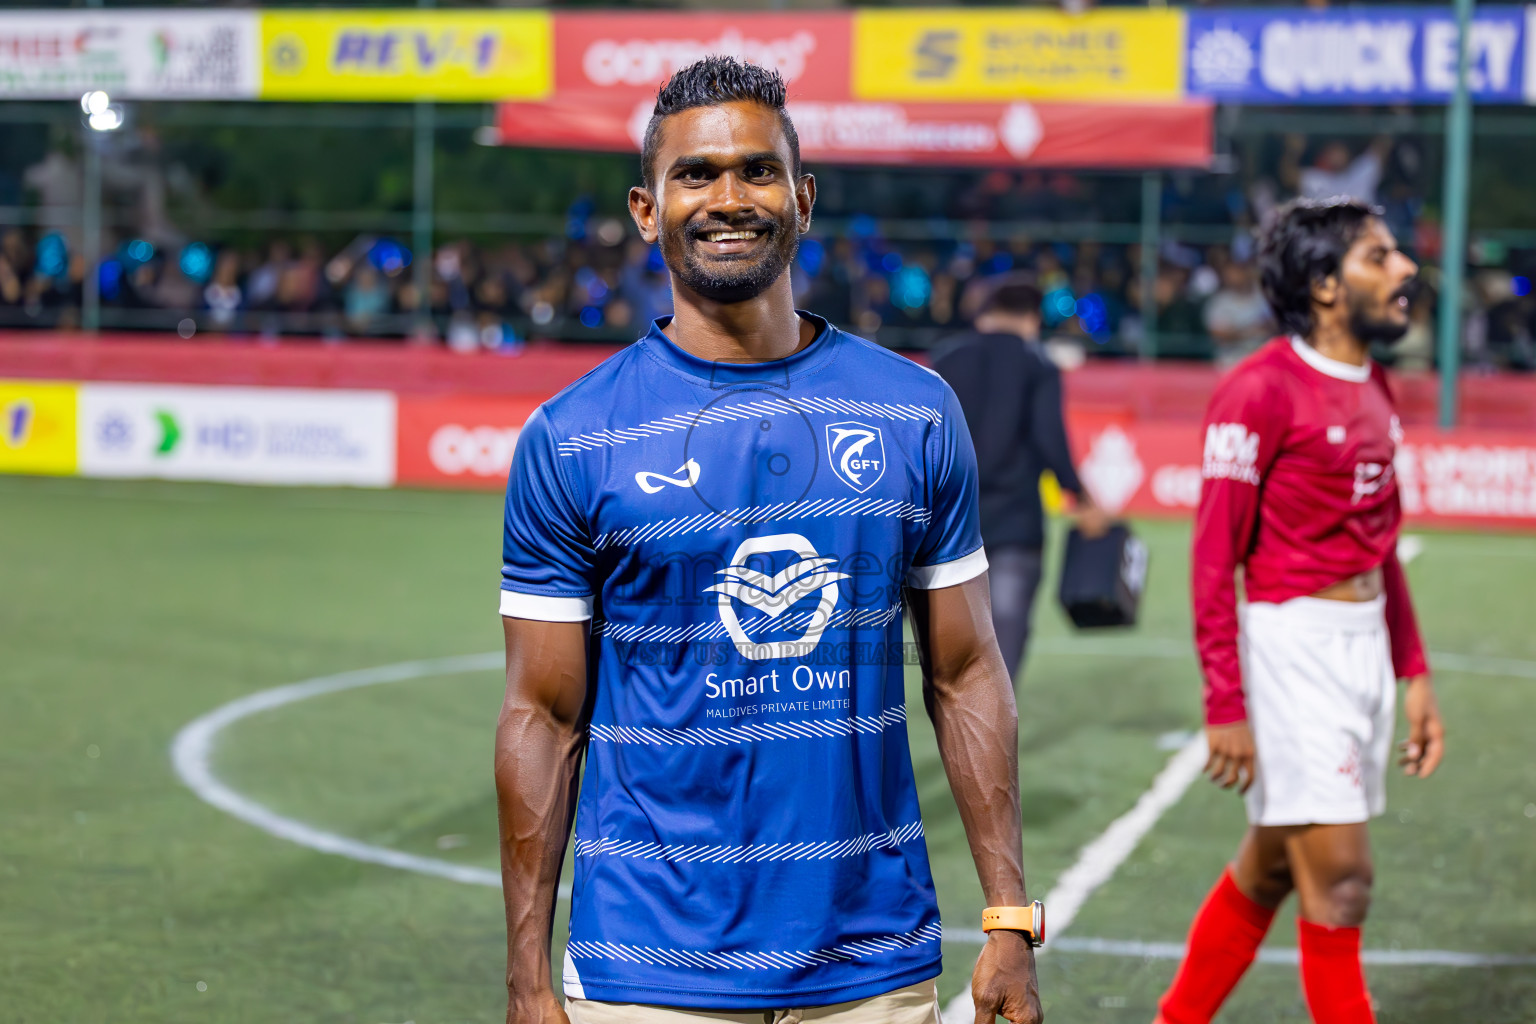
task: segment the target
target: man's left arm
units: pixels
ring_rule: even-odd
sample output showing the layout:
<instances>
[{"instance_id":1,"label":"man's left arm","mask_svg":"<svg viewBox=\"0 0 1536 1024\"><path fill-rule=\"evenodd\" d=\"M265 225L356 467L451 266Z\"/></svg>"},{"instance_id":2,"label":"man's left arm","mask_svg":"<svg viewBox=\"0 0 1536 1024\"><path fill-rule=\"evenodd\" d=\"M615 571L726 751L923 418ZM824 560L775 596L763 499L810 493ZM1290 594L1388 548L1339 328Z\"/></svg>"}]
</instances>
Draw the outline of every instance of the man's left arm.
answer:
<instances>
[{"instance_id":1,"label":"man's left arm","mask_svg":"<svg viewBox=\"0 0 1536 1024\"><path fill-rule=\"evenodd\" d=\"M1409 737L1400 745L1403 753L1400 762L1406 774L1427 777L1435 771L1444 754L1444 729L1432 683L1427 658L1416 620L1406 575L1394 549L1382 563L1383 585L1386 602L1385 615L1395 676L1408 680L1404 697L1404 709L1409 727Z\"/></svg>"},{"instance_id":2,"label":"man's left arm","mask_svg":"<svg viewBox=\"0 0 1536 1024\"><path fill-rule=\"evenodd\" d=\"M910 589L908 598L922 662L925 705L934 724L940 755L956 801L988 906L1028 906L1023 864L1017 752L1018 722L1014 695L992 628L987 574L983 573L962 583L939 589ZM991 1024L997 1014L1016 1024L1038 1024L1042 1017L1032 948L1020 932L997 930L990 932L971 979L978 1023Z\"/></svg>"}]
</instances>

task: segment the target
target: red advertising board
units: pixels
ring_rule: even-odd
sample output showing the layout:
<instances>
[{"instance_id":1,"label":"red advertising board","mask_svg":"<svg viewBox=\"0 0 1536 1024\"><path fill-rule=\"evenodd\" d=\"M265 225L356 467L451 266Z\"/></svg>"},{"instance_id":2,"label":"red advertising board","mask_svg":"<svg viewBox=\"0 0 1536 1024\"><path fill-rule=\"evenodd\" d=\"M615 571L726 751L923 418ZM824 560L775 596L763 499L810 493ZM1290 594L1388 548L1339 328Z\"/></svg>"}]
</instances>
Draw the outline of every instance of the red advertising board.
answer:
<instances>
[{"instance_id":1,"label":"red advertising board","mask_svg":"<svg viewBox=\"0 0 1536 1024\"><path fill-rule=\"evenodd\" d=\"M500 490L505 487L512 456L522 426L545 396L402 395L398 395L397 430L397 482L402 485L440 486Z\"/></svg>"},{"instance_id":2,"label":"red advertising board","mask_svg":"<svg viewBox=\"0 0 1536 1024\"><path fill-rule=\"evenodd\" d=\"M560 96L598 94L622 98L628 106L641 99L654 100L659 86L678 69L711 54L732 55L779 71L788 85L791 99L837 100L850 98L851 14L831 12L810 12L789 14L708 12L627 14L603 13L555 13L555 95Z\"/></svg>"},{"instance_id":3,"label":"red advertising board","mask_svg":"<svg viewBox=\"0 0 1536 1024\"><path fill-rule=\"evenodd\" d=\"M1409 428L1394 463L1407 525L1496 526L1526 529L1536 528L1536 437L1529 433L1461 429L1442 433L1431 427ZM1115 514L1186 514L1195 508L1200 497L1203 436L1198 423L1126 420L1118 417L1071 412L1069 425L1080 476L1100 504Z\"/></svg>"},{"instance_id":4,"label":"red advertising board","mask_svg":"<svg viewBox=\"0 0 1536 1024\"><path fill-rule=\"evenodd\" d=\"M1206 166L1212 154L1212 115L1205 103L1095 104L845 102L791 101L790 108L805 161L859 164L938 164L954 166L1036 166L1075 167ZM560 94L545 103L503 103L498 110L499 138L504 145L637 152L654 102L610 93L582 95Z\"/></svg>"}]
</instances>

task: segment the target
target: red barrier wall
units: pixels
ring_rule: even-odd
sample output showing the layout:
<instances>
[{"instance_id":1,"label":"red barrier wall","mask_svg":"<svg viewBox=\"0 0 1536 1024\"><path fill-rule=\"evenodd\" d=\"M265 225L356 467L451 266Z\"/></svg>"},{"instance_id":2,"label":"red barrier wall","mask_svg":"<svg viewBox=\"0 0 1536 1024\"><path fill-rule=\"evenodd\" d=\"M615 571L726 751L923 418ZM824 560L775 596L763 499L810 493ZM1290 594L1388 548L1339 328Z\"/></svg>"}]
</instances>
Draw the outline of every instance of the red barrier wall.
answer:
<instances>
[{"instance_id":1,"label":"red barrier wall","mask_svg":"<svg viewBox=\"0 0 1536 1024\"><path fill-rule=\"evenodd\" d=\"M333 343L286 340L278 344L249 340L147 340L143 334L102 335L93 340L81 335L0 332L0 377L228 385L382 389L404 394L536 394L546 398L617 351L618 346L593 346L546 343L529 344L517 357L480 353L460 355L436 346L356 341Z\"/></svg>"},{"instance_id":2,"label":"red barrier wall","mask_svg":"<svg viewBox=\"0 0 1536 1024\"><path fill-rule=\"evenodd\" d=\"M338 343L291 341L268 343L250 340L147 340L143 334L102 335L94 341L83 335L0 332L0 376L42 379L383 389L405 394L529 395L547 397L600 363L619 347L536 342L514 357L487 353L457 354L435 346L350 341ZM1199 420L1219 374L1213 367L1202 365L1095 362L1066 376L1068 401L1074 410L1134 420ZM1460 382L1461 427L1536 433L1536 376L1465 376ZM1424 374L1393 377L1403 423L1431 427L1437 422L1438 376Z\"/></svg>"},{"instance_id":3,"label":"red barrier wall","mask_svg":"<svg viewBox=\"0 0 1536 1024\"><path fill-rule=\"evenodd\" d=\"M94 341L0 335L0 377L383 389L398 395L397 480L406 485L501 489L520 427L537 404L600 362L613 348L534 344L518 356L458 355L438 348L366 343L156 342L135 337ZM1394 381L1407 435L1396 462L1409 523L1536 528L1536 378L1471 376L1461 382L1463 428L1443 433L1436 424L1437 377L1422 374ZM1081 475L1107 509L1138 514L1188 514L1199 499L1201 448L1200 418L1219 375L1211 367L1109 363L1091 365L1067 375L1069 425Z\"/></svg>"}]
</instances>

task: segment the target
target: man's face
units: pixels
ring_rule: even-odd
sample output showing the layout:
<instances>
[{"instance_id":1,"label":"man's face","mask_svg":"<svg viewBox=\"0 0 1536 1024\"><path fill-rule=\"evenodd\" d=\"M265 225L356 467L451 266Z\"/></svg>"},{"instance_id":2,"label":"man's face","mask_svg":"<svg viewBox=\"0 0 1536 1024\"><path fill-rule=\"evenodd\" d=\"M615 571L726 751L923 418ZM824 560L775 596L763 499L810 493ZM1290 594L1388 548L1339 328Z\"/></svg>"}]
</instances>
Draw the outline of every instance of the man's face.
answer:
<instances>
[{"instance_id":1,"label":"man's face","mask_svg":"<svg viewBox=\"0 0 1536 1024\"><path fill-rule=\"evenodd\" d=\"M799 233L808 230L815 182L806 174L795 180L792 154L775 110L754 102L734 102L717 106L689 109L667 117L663 124L654 167L655 194L637 188L630 192L630 210L646 241L659 241L666 265L683 286L706 299L729 303L745 301L763 292L785 273L797 250Z\"/></svg>"},{"instance_id":2,"label":"man's face","mask_svg":"<svg viewBox=\"0 0 1536 1024\"><path fill-rule=\"evenodd\" d=\"M1356 338L1365 343L1380 342L1389 344L1398 341L1407 331L1410 320L1410 303L1416 281L1417 265L1399 249L1393 235L1379 219L1371 217L1360 235L1344 256L1340 269L1341 297L1345 305L1349 328Z\"/></svg>"}]
</instances>

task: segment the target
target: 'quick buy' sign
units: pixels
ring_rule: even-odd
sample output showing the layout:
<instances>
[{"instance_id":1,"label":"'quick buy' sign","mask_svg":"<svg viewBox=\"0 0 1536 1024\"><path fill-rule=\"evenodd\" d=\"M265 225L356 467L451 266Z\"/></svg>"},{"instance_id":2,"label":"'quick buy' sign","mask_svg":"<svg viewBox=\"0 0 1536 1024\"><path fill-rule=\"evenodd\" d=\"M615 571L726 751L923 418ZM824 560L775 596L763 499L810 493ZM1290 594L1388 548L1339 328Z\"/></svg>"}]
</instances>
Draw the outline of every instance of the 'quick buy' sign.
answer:
<instances>
[{"instance_id":1,"label":"'quick buy' sign","mask_svg":"<svg viewBox=\"0 0 1536 1024\"><path fill-rule=\"evenodd\" d=\"M1263 103L1443 102L1456 86L1457 30L1454 19L1444 9L1370 9L1370 11L1301 11L1193 12L1189 15L1187 85L1191 93L1221 99ZM1469 84L1478 102L1522 102L1526 91L1526 10L1518 7L1480 7L1469 36Z\"/></svg>"}]
</instances>

